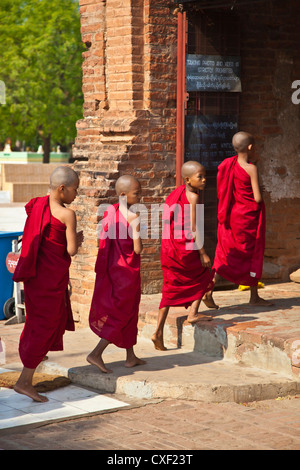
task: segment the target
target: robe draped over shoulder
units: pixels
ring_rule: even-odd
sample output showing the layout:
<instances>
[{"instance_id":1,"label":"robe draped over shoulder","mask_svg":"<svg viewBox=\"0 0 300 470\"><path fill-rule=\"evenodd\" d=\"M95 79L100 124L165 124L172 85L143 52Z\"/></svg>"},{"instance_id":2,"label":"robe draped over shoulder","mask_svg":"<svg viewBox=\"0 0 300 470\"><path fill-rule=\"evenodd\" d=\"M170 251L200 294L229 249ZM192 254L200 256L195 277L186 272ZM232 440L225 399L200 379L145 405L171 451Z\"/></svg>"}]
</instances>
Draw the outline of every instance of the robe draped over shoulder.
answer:
<instances>
[{"instance_id":1,"label":"robe draped over shoulder","mask_svg":"<svg viewBox=\"0 0 300 470\"><path fill-rule=\"evenodd\" d=\"M218 208L218 240L214 262L214 270L224 278L237 284L256 286L262 274L264 248L265 250L265 207L264 202L258 203L254 200L250 176L239 164L236 156L226 159L219 165L217 178Z\"/></svg>"},{"instance_id":2,"label":"robe draped over shoulder","mask_svg":"<svg viewBox=\"0 0 300 470\"><path fill-rule=\"evenodd\" d=\"M68 290L70 257L67 252L66 227L63 223L51 215L48 196L40 198L35 198L26 205L27 218L24 229L22 241L22 248L20 257L12 279L17 282L23 281L26 313L25 325L20 338L19 353L24 367L35 369L49 351L63 350L63 335L66 330L74 331L74 323Z\"/></svg>"},{"instance_id":3,"label":"robe draped over shoulder","mask_svg":"<svg viewBox=\"0 0 300 470\"><path fill-rule=\"evenodd\" d=\"M89 317L90 328L94 333L119 347L128 349L134 346L137 340L137 328L140 298L141 294L140 277L140 256L134 252L131 228L119 209L119 203L109 207L104 216L100 235L98 256L95 265L96 279Z\"/></svg>"},{"instance_id":4,"label":"robe draped over shoulder","mask_svg":"<svg viewBox=\"0 0 300 470\"><path fill-rule=\"evenodd\" d=\"M193 301L201 299L205 293L213 288L213 273L208 268L204 268L201 263L199 252L192 238L190 219L190 205L185 192L186 185L181 185L173 191L167 198L165 202L163 214L163 230L161 248L161 263L163 274L163 280L162 299L159 308L170 306L185 306L186 308L191 305Z\"/></svg>"}]
</instances>

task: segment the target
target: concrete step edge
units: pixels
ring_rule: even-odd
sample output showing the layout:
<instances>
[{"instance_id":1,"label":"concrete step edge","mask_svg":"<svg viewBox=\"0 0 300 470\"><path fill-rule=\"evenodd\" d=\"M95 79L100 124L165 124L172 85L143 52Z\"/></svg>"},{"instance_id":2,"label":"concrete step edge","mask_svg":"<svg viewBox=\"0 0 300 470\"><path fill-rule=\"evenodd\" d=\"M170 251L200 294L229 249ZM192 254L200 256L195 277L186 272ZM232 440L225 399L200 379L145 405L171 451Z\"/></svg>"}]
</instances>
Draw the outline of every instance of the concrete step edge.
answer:
<instances>
[{"instance_id":1,"label":"concrete step edge","mask_svg":"<svg viewBox=\"0 0 300 470\"><path fill-rule=\"evenodd\" d=\"M94 389L102 393L112 393L124 395L131 398L146 399L184 399L208 402L233 402L240 403L272 399L300 394L300 381L295 380L272 373L253 368L242 368L254 375L251 383L241 380L237 383L230 383L230 375L235 366L238 375L240 364L235 365L225 360L221 366L229 368L227 383L222 383L217 377L210 383L201 383L201 376L198 383L187 383L183 380L172 381L144 379L136 378L132 376L118 377L112 374L103 374L96 370L93 366L66 368L53 363L42 363L39 367L39 371L51 374L59 374L70 378L72 383Z\"/></svg>"}]
</instances>

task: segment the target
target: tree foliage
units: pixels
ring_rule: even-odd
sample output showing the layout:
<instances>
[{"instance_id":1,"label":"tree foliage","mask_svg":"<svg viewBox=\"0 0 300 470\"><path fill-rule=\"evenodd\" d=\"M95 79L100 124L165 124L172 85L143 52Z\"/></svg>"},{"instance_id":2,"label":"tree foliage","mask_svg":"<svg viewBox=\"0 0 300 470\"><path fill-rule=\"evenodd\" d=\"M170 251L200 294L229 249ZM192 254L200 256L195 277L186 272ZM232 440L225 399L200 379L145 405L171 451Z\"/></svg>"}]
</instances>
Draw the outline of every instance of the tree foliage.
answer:
<instances>
[{"instance_id":1,"label":"tree foliage","mask_svg":"<svg viewBox=\"0 0 300 470\"><path fill-rule=\"evenodd\" d=\"M78 4L77 0L1 0L0 11L0 79L5 83L6 99L6 105L0 105L0 141L4 141L6 137L31 142L39 135L45 146L58 143L63 145L73 141L76 131L75 122L82 117L83 98L82 93L82 54L84 47L81 40Z\"/></svg>"}]
</instances>

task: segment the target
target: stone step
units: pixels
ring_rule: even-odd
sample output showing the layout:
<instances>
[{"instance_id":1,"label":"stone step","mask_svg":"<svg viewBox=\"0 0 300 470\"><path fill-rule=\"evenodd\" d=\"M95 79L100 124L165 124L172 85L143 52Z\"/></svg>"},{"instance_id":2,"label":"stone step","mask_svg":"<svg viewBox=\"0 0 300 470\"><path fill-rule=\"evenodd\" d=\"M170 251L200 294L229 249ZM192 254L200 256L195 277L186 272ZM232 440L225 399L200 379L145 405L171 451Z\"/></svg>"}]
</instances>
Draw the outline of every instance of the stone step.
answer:
<instances>
[{"instance_id":1,"label":"stone step","mask_svg":"<svg viewBox=\"0 0 300 470\"><path fill-rule=\"evenodd\" d=\"M165 325L164 334L165 345L171 347L178 347L191 350L211 357L222 358L251 367L253 366L268 371L279 373L291 378L296 378L300 376L300 330L299 313L300 299L293 297L288 300L281 291L283 298L276 301L276 310L274 319L274 308L252 307L245 303L228 305L228 295L216 292L214 297L221 306L225 297L227 304L218 310L210 310L205 307L201 308L202 313L213 315L213 321L200 322L193 326L187 322L187 312L183 307L171 308ZM156 325L158 310L146 309L142 305L140 313L139 328L139 336L150 339ZM244 292L234 293L243 300L245 296Z\"/></svg>"},{"instance_id":2,"label":"stone step","mask_svg":"<svg viewBox=\"0 0 300 470\"><path fill-rule=\"evenodd\" d=\"M187 316L180 312L172 312L168 317L164 330L165 344L170 347L178 347L191 350L209 356L231 360L245 365L258 367L262 369L281 373L289 377L300 377L299 365L300 343L300 336L284 337L265 330L257 330L262 322L256 321L251 321L240 324L235 324L230 321L222 321L200 322L192 326L187 321ZM144 338L150 338L155 328L157 316L157 311L147 313L139 321L139 335Z\"/></svg>"},{"instance_id":3,"label":"stone step","mask_svg":"<svg viewBox=\"0 0 300 470\"><path fill-rule=\"evenodd\" d=\"M209 356L185 349L174 348L167 351L159 351L155 350L151 341L139 338L135 350L137 356L146 360L146 364L129 369L124 367L125 351L112 345L107 348L103 356L106 364L113 372L108 374L103 374L94 366L88 365L85 360L80 364L76 361L77 366L68 368L64 354L58 355L56 363L45 361L39 366L38 371L53 374L59 374L69 377L74 384L94 389L102 393L113 393L117 395L140 399L165 399L170 398L179 399L198 400L206 402L231 402L242 403L295 395L300 394L300 381L282 376L274 372L264 371L257 368L243 366L224 359ZM81 330L77 334L86 334Z\"/></svg>"},{"instance_id":4,"label":"stone step","mask_svg":"<svg viewBox=\"0 0 300 470\"><path fill-rule=\"evenodd\" d=\"M139 335L134 350L137 356L146 360L146 364L131 368L124 367L126 351L111 344L104 350L103 359L107 368L112 370L112 374L104 374L86 362L86 356L98 344L99 338L88 328L76 328L75 332L66 332L64 336L64 351L48 352L49 360L41 363L41 371L51 374L59 374L67 376L76 384L104 392L145 399L156 399L175 398L216 402L234 401L240 403L296 395L300 394L299 360L300 352L300 302L298 285L287 283L264 289L264 297L274 299L274 306L267 309L248 307L248 293L235 291L223 293L215 292L215 300L222 307L218 310L208 312L214 317L213 321L190 326L186 321L187 312L181 308L170 310L165 330L166 351L156 351L150 338L155 329L160 295L143 295L140 307ZM21 362L14 366L7 364L8 369L21 369ZM207 310L202 305L200 311ZM15 332L12 325L10 332Z\"/></svg>"}]
</instances>

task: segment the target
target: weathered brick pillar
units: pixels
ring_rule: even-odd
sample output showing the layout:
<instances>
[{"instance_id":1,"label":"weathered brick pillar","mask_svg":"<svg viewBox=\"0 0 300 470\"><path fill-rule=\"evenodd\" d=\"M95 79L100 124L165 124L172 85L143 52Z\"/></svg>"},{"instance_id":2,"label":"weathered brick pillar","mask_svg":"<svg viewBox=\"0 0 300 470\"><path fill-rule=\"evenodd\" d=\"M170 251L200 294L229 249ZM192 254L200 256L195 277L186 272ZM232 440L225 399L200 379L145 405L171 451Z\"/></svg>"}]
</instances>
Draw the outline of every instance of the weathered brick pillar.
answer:
<instances>
[{"instance_id":1,"label":"weathered brick pillar","mask_svg":"<svg viewBox=\"0 0 300 470\"><path fill-rule=\"evenodd\" d=\"M86 324L94 285L94 268L97 252L97 239L98 209L101 204L118 202L114 190L114 182L121 174L132 174L140 180L143 192L142 202L150 210L150 203L162 203L175 184L176 134L176 63L177 15L165 0L79 0L82 28L82 39L88 48L83 55L83 77L84 109L83 118L77 124L77 136L73 152L76 161L75 168L80 174L80 192L73 206L78 216L78 228L84 230L85 242L74 259L71 267L72 305L75 316L82 324ZM144 240L144 250L142 256L142 277L143 293L159 292L161 287L160 240L149 239Z\"/></svg>"}]
</instances>

